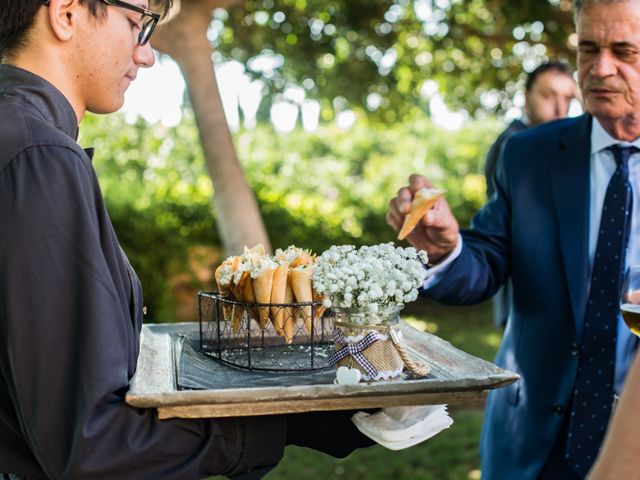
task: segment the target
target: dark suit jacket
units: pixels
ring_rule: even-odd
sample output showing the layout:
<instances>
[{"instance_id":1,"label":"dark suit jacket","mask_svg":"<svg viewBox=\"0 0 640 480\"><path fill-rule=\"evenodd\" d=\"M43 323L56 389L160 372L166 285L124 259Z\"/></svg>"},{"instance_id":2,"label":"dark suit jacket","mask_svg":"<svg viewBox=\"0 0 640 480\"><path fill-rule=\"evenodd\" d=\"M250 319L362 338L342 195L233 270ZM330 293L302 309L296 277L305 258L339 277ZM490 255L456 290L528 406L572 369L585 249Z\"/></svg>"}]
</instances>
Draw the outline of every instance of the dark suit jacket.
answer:
<instances>
[{"instance_id":1,"label":"dark suit jacket","mask_svg":"<svg viewBox=\"0 0 640 480\"><path fill-rule=\"evenodd\" d=\"M494 177L496 169L497 162L502 149L507 140L517 133L526 129L528 127L520 120L514 120L498 137L488 151L485 166L485 173L487 188L487 198L491 198L495 190L495 181Z\"/></svg>"},{"instance_id":2,"label":"dark suit jacket","mask_svg":"<svg viewBox=\"0 0 640 480\"><path fill-rule=\"evenodd\" d=\"M489 299L509 275L513 282L513 302L512 313L496 360L497 364L522 375L518 382L492 392L488 401L481 444L483 480L519 479L524 480L536 478L548 456L561 425L564 413L568 409L576 374L588 283L590 116L585 116L551 122L515 135L505 146L496 176L496 194L474 219L470 230L463 232L464 247L443 280L424 293L440 301L453 304L470 304Z\"/></svg>"}]
</instances>

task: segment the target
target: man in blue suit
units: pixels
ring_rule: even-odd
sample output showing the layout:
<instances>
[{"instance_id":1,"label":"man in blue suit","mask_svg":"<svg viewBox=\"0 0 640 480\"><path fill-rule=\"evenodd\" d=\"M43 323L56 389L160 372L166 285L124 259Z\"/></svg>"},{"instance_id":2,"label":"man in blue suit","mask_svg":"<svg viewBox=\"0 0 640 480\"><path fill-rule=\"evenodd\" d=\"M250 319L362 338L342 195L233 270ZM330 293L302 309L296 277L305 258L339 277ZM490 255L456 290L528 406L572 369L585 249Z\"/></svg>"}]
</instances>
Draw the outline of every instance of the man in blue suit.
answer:
<instances>
[{"instance_id":1,"label":"man in blue suit","mask_svg":"<svg viewBox=\"0 0 640 480\"><path fill-rule=\"evenodd\" d=\"M577 21L579 82L587 115L553 122L517 134L506 144L496 177L496 195L474 218L471 229L459 233L459 226L443 198L425 216L408 238L411 244L430 253L429 276L423 293L439 301L452 304L470 304L489 299L510 275L513 282L513 308L496 363L521 375L521 380L489 395L481 444L483 479L584 479L598 451L615 397L620 391L637 342L618 317L621 272L626 265L640 263L640 131L640 3L636 0L574 0ZM391 200L386 222L398 231L416 191L431 184L422 176L412 175L409 183Z\"/></svg>"}]
</instances>

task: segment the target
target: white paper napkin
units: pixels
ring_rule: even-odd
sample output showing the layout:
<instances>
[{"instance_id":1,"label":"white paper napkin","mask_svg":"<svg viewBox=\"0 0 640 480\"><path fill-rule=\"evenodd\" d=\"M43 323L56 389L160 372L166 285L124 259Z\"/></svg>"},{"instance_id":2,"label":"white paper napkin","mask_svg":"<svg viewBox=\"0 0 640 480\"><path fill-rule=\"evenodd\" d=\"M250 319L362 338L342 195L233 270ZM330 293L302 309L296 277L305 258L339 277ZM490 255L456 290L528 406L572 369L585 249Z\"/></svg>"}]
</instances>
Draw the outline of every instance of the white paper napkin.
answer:
<instances>
[{"instance_id":1,"label":"white paper napkin","mask_svg":"<svg viewBox=\"0 0 640 480\"><path fill-rule=\"evenodd\" d=\"M381 445L392 450L398 450L410 447L427 440L452 424L453 420L446 411L446 405L430 405L428 406L398 407L389 407L373 414L358 412L352 417L352 421L362 433Z\"/></svg>"}]
</instances>

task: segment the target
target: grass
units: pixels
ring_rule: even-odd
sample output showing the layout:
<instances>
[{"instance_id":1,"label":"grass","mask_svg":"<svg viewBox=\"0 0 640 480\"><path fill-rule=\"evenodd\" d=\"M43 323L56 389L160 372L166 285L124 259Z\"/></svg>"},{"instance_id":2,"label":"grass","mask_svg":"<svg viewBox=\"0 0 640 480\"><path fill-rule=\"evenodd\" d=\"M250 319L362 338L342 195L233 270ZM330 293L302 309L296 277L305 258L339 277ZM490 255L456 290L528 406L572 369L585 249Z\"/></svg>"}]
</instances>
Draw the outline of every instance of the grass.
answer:
<instances>
[{"instance_id":1,"label":"grass","mask_svg":"<svg viewBox=\"0 0 640 480\"><path fill-rule=\"evenodd\" d=\"M393 451L377 446L355 452L345 459L336 459L312 450L296 447L287 447L282 462L264 478L268 480L322 480L351 479L381 480L385 479L408 480L471 480L480 478L478 447L482 418L482 406L448 409L455 422L452 426L426 442L401 451ZM501 336L492 324L490 302L474 307L443 307L427 301L419 301L406 307L401 316L416 328L435 334L449 341L455 346L476 356L489 360L494 358Z\"/></svg>"}]
</instances>

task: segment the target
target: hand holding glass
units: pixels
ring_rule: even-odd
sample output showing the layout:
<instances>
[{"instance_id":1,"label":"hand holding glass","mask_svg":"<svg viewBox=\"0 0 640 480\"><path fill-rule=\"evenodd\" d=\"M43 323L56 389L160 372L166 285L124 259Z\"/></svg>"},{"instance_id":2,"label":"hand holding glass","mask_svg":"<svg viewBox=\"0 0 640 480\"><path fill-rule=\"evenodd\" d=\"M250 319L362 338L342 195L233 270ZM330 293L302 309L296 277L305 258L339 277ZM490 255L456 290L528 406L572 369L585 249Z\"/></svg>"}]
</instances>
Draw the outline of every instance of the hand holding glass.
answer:
<instances>
[{"instance_id":1,"label":"hand holding glass","mask_svg":"<svg viewBox=\"0 0 640 480\"><path fill-rule=\"evenodd\" d=\"M628 326L634 334L640 336L640 265L635 265L628 268L624 276L620 303L622 316Z\"/></svg>"}]
</instances>

